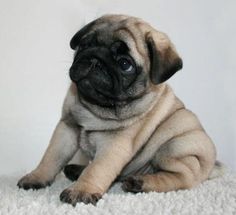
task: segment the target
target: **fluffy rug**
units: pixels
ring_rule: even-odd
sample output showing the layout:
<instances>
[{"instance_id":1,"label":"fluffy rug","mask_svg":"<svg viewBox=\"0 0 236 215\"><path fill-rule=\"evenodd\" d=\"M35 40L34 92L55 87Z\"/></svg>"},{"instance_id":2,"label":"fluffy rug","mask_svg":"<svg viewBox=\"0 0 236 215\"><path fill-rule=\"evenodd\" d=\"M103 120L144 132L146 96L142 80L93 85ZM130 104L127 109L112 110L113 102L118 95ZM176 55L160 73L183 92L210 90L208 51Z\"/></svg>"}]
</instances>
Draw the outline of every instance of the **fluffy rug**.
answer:
<instances>
[{"instance_id":1,"label":"fluffy rug","mask_svg":"<svg viewBox=\"0 0 236 215\"><path fill-rule=\"evenodd\" d=\"M129 214L151 214L175 214L187 215L194 214L213 214L215 215L220 214L225 215L236 214L236 174L227 172L223 177L210 180L191 190L183 190L175 192L161 193L152 192L147 194L143 193L136 194L124 193L121 189L119 183L114 185L104 197L98 202L96 207L90 204L86 205L82 203L78 204L75 208L70 205L60 202L59 197L60 192L70 184L71 182L61 175L57 178L55 183L50 187L36 191L25 191L17 188L16 185L17 181L22 174L16 174L12 176L0 176L0 215L5 215L9 214L14 215L30 215L34 214L53 215L62 215L66 214L77 215L84 215L99 214L103 215L110 214L114 215Z\"/></svg>"}]
</instances>

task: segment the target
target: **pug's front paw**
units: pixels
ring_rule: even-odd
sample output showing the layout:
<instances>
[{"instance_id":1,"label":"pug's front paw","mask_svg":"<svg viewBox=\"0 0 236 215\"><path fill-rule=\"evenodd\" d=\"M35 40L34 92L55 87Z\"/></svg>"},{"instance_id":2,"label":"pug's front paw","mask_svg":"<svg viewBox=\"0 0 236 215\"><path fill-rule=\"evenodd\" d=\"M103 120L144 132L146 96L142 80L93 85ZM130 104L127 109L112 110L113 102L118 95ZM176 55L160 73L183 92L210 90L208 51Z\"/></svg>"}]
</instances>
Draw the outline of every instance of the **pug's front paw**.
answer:
<instances>
[{"instance_id":1,"label":"pug's front paw","mask_svg":"<svg viewBox=\"0 0 236 215\"><path fill-rule=\"evenodd\" d=\"M32 172L33 173L30 173L21 178L18 182L17 185L20 188L22 188L26 190L31 189L35 190L43 188L47 186L51 185L51 183L52 181L43 180L40 176Z\"/></svg>"},{"instance_id":2,"label":"pug's front paw","mask_svg":"<svg viewBox=\"0 0 236 215\"><path fill-rule=\"evenodd\" d=\"M103 196L99 193L90 193L70 188L66 188L60 195L60 200L63 202L71 204L74 206L75 206L77 202L82 202L86 204L92 203L90 204L96 205L97 201Z\"/></svg>"}]
</instances>

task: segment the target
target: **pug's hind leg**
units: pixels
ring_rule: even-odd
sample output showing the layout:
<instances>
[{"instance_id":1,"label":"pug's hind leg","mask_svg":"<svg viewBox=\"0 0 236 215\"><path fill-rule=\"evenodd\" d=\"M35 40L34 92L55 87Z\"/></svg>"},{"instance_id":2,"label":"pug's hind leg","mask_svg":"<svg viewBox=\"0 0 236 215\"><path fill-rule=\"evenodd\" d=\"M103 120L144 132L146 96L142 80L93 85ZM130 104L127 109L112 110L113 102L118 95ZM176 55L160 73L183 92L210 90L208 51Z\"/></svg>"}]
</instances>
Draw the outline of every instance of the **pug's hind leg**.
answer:
<instances>
[{"instance_id":1,"label":"pug's hind leg","mask_svg":"<svg viewBox=\"0 0 236 215\"><path fill-rule=\"evenodd\" d=\"M188 189L193 187L197 185L208 178L214 166L215 160L215 149L210 139L203 130L196 129L183 133L182 135L178 135L162 145L158 150L155 156L152 161L153 166L154 166L160 171L153 174L149 174L138 176L134 176L127 179L124 183L123 187L126 191L137 192L137 185L139 191L149 192L150 191L164 192L181 189Z\"/></svg>"},{"instance_id":2,"label":"pug's hind leg","mask_svg":"<svg viewBox=\"0 0 236 215\"><path fill-rule=\"evenodd\" d=\"M182 170L178 172L178 171L174 172L162 170L154 174L139 175L135 176L128 177L128 178L124 180L122 187L124 191L136 193L139 192L151 192L149 191L166 192L181 189L187 189L195 186L199 182L198 178L187 165L190 163L192 164L195 163L195 168L199 167L199 164L197 160L194 156L191 156L187 157L183 158L185 159L177 160L172 159L167 162L171 162L179 167L182 166Z\"/></svg>"},{"instance_id":3,"label":"pug's hind leg","mask_svg":"<svg viewBox=\"0 0 236 215\"><path fill-rule=\"evenodd\" d=\"M63 171L65 175L68 179L72 181L76 181L79 177L83 171L86 167L85 165L70 164L65 166Z\"/></svg>"},{"instance_id":4,"label":"pug's hind leg","mask_svg":"<svg viewBox=\"0 0 236 215\"><path fill-rule=\"evenodd\" d=\"M79 177L83 171L89 163L90 160L89 159L87 155L80 149L78 149L78 150L70 162L64 167L63 171L65 175L68 179L72 181L76 181Z\"/></svg>"}]
</instances>

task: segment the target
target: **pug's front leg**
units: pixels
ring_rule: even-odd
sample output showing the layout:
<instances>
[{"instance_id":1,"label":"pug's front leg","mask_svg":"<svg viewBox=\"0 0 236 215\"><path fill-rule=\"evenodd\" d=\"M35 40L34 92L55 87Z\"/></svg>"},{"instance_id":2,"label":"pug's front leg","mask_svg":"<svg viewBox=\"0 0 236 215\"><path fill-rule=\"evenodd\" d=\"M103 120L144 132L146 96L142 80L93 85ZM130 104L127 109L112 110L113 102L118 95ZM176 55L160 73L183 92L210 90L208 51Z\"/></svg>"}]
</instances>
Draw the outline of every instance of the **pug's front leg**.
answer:
<instances>
[{"instance_id":1,"label":"pug's front leg","mask_svg":"<svg viewBox=\"0 0 236 215\"><path fill-rule=\"evenodd\" d=\"M19 188L28 189L37 189L42 188L52 183L55 177L72 157L78 149L78 144L77 142L80 132L79 128L71 126L62 120L58 124L54 132L49 145L40 163L36 169L19 180L18 184L17 184Z\"/></svg>"},{"instance_id":2,"label":"pug's front leg","mask_svg":"<svg viewBox=\"0 0 236 215\"><path fill-rule=\"evenodd\" d=\"M96 203L108 189L112 183L120 173L124 166L130 161L134 154L133 148L131 143L127 143L127 139L125 140L114 141L111 145L107 144L103 149L98 151L93 162L89 164L80 176L78 180L73 184L62 192L60 196L61 201L71 204L75 206L77 202L83 202L87 204L89 203L96 204Z\"/></svg>"}]
</instances>

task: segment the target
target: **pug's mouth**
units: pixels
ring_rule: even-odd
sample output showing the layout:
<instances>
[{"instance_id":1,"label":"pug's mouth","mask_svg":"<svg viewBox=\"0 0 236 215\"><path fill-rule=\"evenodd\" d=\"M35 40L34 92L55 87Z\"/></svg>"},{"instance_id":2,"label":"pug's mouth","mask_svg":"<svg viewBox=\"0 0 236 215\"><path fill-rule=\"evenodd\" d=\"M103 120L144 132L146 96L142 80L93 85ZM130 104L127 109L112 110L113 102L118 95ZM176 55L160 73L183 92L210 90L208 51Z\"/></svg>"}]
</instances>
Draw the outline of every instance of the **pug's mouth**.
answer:
<instances>
[{"instance_id":1,"label":"pug's mouth","mask_svg":"<svg viewBox=\"0 0 236 215\"><path fill-rule=\"evenodd\" d=\"M111 108L124 106L130 103L131 102L137 98L128 97L121 94L115 95L107 91L102 90L104 89L99 89L96 85L96 84L91 81L87 78L83 78L77 84L76 83L79 94L83 100L84 100L92 104L104 107Z\"/></svg>"}]
</instances>

